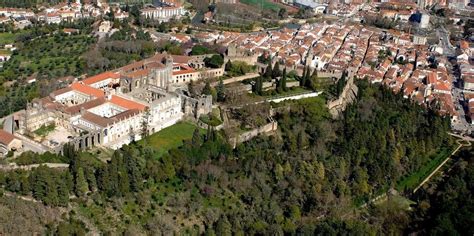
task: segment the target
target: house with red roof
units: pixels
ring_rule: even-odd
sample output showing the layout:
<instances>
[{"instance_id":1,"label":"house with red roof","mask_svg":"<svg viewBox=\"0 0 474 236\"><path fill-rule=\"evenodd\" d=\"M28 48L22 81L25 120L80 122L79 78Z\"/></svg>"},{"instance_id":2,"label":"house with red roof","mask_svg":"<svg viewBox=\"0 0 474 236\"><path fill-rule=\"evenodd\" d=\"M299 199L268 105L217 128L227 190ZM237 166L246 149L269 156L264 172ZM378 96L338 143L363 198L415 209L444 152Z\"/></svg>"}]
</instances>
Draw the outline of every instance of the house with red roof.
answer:
<instances>
[{"instance_id":1,"label":"house with red roof","mask_svg":"<svg viewBox=\"0 0 474 236\"><path fill-rule=\"evenodd\" d=\"M0 156L4 156L10 151L17 151L22 149L22 140L18 138L12 134L2 129L0 129Z\"/></svg>"}]
</instances>

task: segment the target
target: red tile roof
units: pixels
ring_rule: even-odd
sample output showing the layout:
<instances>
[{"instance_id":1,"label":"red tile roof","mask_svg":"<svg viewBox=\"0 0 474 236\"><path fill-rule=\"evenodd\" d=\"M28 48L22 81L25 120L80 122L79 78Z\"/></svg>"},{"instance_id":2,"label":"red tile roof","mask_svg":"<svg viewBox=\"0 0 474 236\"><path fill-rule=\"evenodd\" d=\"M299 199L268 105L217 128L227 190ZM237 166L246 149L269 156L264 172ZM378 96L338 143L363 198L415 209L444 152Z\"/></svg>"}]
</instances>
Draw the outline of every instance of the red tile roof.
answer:
<instances>
[{"instance_id":1,"label":"red tile roof","mask_svg":"<svg viewBox=\"0 0 474 236\"><path fill-rule=\"evenodd\" d=\"M90 77L87 78L82 81L84 84L89 85L102 81L108 79L116 79L120 78L120 75L113 72L106 72Z\"/></svg>"},{"instance_id":2,"label":"red tile roof","mask_svg":"<svg viewBox=\"0 0 474 236\"><path fill-rule=\"evenodd\" d=\"M136 109L141 111L145 110L146 106L140 103L123 98L115 95L112 95L112 97L110 100L110 102L114 104L122 107L128 109Z\"/></svg>"},{"instance_id":3,"label":"red tile roof","mask_svg":"<svg viewBox=\"0 0 474 236\"><path fill-rule=\"evenodd\" d=\"M429 84L433 84L437 82L437 76L436 72L429 72L427 78L427 83Z\"/></svg>"},{"instance_id":4,"label":"red tile roof","mask_svg":"<svg viewBox=\"0 0 474 236\"><path fill-rule=\"evenodd\" d=\"M83 109L87 110L94 107L104 104L106 101L105 97L99 97L101 98L94 99L89 101L75 106L67 107L64 111L70 114L76 114L78 113Z\"/></svg>"},{"instance_id":5,"label":"red tile roof","mask_svg":"<svg viewBox=\"0 0 474 236\"><path fill-rule=\"evenodd\" d=\"M5 145L9 145L15 138L15 136L7 132L2 129L0 129L0 143Z\"/></svg>"},{"instance_id":6,"label":"red tile roof","mask_svg":"<svg viewBox=\"0 0 474 236\"><path fill-rule=\"evenodd\" d=\"M72 83L70 87L74 90L85 94L93 96L98 98L104 96L104 91L97 89L85 84L81 83Z\"/></svg>"}]
</instances>

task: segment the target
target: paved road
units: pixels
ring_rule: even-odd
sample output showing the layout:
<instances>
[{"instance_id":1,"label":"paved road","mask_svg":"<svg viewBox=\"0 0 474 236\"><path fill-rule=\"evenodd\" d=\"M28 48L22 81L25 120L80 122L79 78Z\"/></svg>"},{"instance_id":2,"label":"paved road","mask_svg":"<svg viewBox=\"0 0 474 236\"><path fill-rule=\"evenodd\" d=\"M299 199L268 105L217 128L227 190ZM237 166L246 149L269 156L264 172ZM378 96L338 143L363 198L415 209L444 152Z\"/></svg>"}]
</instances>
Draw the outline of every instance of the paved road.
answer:
<instances>
[{"instance_id":1,"label":"paved road","mask_svg":"<svg viewBox=\"0 0 474 236\"><path fill-rule=\"evenodd\" d=\"M228 84L236 82L238 82L249 79L258 77L260 75L257 73L251 73L244 75L230 78L228 79L223 80L223 85ZM215 82L210 85L214 86L218 85L218 82Z\"/></svg>"},{"instance_id":2,"label":"paved road","mask_svg":"<svg viewBox=\"0 0 474 236\"><path fill-rule=\"evenodd\" d=\"M436 30L437 36L438 36L440 45L443 49L443 54L447 56L455 56L455 49L451 44L449 40L449 31L448 31L443 27L441 27Z\"/></svg>"},{"instance_id":3,"label":"paved road","mask_svg":"<svg viewBox=\"0 0 474 236\"><path fill-rule=\"evenodd\" d=\"M417 191L426 183L444 166L447 162L447 161L451 159L451 158L458 150L464 146L464 144L459 144L459 145L442 163L421 182L413 191L414 194Z\"/></svg>"},{"instance_id":4,"label":"paved road","mask_svg":"<svg viewBox=\"0 0 474 236\"><path fill-rule=\"evenodd\" d=\"M470 134L474 132L474 125L471 124L467 121L465 108L463 102L464 104L464 101L463 90L459 88L455 87L454 87L452 91L453 101L455 105L456 111L458 112L459 116L459 120L451 123L453 130L457 131L461 133Z\"/></svg>"},{"instance_id":5,"label":"paved road","mask_svg":"<svg viewBox=\"0 0 474 236\"><path fill-rule=\"evenodd\" d=\"M7 171L19 169L26 170L31 170L31 169L39 167L40 165L44 165L50 168L54 168L63 169L69 168L69 164L61 163L45 163L39 164L23 165L19 165L15 163L11 163L7 165L0 165L0 169Z\"/></svg>"}]
</instances>

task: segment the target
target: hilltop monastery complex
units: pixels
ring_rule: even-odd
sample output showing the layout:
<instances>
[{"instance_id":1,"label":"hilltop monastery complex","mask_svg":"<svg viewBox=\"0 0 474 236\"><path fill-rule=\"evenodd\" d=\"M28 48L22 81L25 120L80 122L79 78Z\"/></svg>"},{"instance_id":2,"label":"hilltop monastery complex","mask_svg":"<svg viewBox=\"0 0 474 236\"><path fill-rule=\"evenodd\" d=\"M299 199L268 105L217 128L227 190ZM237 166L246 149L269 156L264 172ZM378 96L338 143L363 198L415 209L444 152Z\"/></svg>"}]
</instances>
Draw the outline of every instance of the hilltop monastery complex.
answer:
<instances>
[{"instance_id":1,"label":"hilltop monastery complex","mask_svg":"<svg viewBox=\"0 0 474 236\"><path fill-rule=\"evenodd\" d=\"M212 96L206 96L192 98L179 88L188 82L202 78L217 77L223 74L223 68L213 69L205 68L201 58L184 56L172 56L165 54L158 54L150 58L130 64L116 70L102 73L73 83L67 87L52 92L49 96L34 100L23 110L12 115L10 122L13 135L7 141L15 140L18 147L18 140L23 140L23 147L39 152L46 151L61 152L63 144L72 143L78 150L96 146L102 146L116 149L133 141L140 140L145 132L152 134L181 120L186 116L198 118L200 114L208 113L212 108ZM40 142L36 133L40 128L54 127Z\"/></svg>"}]
</instances>

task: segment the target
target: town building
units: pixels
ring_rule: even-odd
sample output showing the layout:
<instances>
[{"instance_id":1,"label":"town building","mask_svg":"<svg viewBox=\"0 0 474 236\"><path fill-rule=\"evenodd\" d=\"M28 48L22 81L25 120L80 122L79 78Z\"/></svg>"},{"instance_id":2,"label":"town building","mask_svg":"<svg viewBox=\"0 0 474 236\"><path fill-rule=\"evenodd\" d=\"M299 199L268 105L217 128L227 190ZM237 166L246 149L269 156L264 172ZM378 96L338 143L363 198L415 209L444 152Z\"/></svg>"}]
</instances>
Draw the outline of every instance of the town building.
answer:
<instances>
[{"instance_id":1,"label":"town building","mask_svg":"<svg viewBox=\"0 0 474 236\"><path fill-rule=\"evenodd\" d=\"M17 151L22 149L22 141L18 138L12 134L8 132L1 129L0 130L0 156L3 157L9 152L12 151Z\"/></svg>"},{"instance_id":2,"label":"town building","mask_svg":"<svg viewBox=\"0 0 474 236\"><path fill-rule=\"evenodd\" d=\"M152 5L152 6L149 5L145 7L145 8L141 10L141 15L145 17L146 18L156 20L160 22L166 22L174 18L174 19L178 19L185 15L186 11L185 10L181 5L180 3L168 2L161 2L160 4L156 6Z\"/></svg>"}]
</instances>

